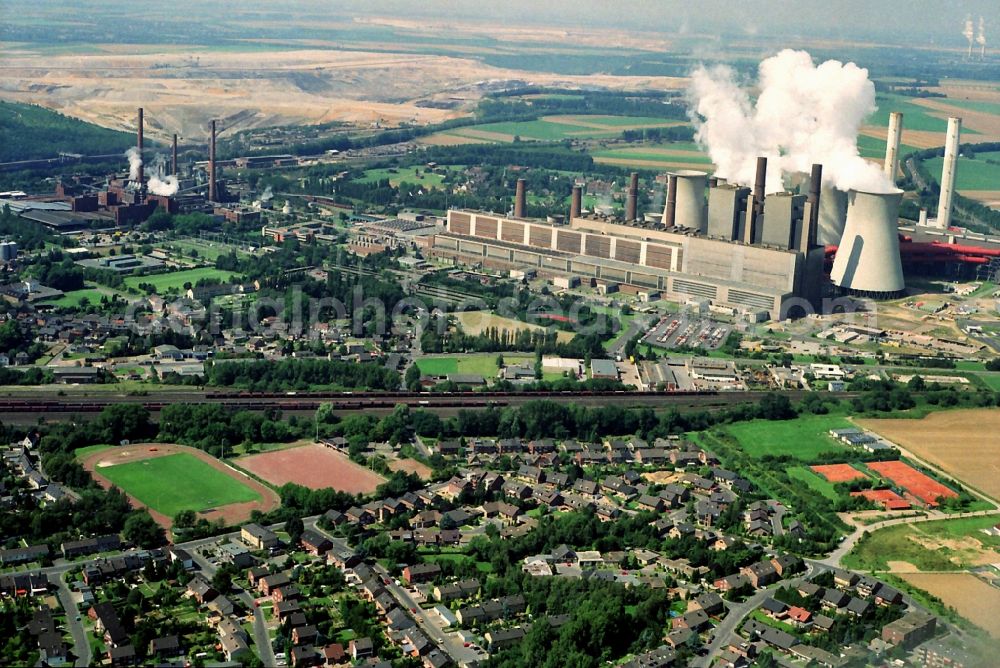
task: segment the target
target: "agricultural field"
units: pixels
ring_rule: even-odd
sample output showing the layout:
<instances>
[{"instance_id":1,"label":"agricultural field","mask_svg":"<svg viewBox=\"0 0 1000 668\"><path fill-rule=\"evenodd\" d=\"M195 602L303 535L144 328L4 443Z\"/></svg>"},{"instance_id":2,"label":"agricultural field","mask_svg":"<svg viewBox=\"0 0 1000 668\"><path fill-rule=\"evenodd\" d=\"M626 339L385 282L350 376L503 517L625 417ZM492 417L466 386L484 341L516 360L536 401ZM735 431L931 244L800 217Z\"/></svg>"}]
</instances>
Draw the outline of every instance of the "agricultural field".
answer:
<instances>
[{"instance_id":1,"label":"agricultural field","mask_svg":"<svg viewBox=\"0 0 1000 668\"><path fill-rule=\"evenodd\" d=\"M826 433L831 429L849 428L853 425L844 418L827 416L812 416L786 421L772 421L760 420L727 426L726 431L732 435L751 456L760 458L767 455L778 456L789 456L805 461L811 461L822 454L830 452L841 452L844 448Z\"/></svg>"},{"instance_id":2,"label":"agricultural field","mask_svg":"<svg viewBox=\"0 0 1000 668\"><path fill-rule=\"evenodd\" d=\"M840 497L833 484L805 466L794 466L786 469L786 472L791 479L799 481L831 500L838 500Z\"/></svg>"},{"instance_id":3,"label":"agricultural field","mask_svg":"<svg viewBox=\"0 0 1000 668\"><path fill-rule=\"evenodd\" d=\"M993 191L1000 190L1000 164L993 164L977 155L975 158L959 157L956 178L956 186L959 191ZM943 158L935 158L924 161L925 168L938 179L943 166Z\"/></svg>"},{"instance_id":4,"label":"agricultural field","mask_svg":"<svg viewBox=\"0 0 1000 668\"><path fill-rule=\"evenodd\" d=\"M212 267L199 268L152 275L138 276L131 276L125 279L125 285L130 288L139 289L139 284L150 284L154 286L157 293L162 294L174 290L181 291L186 283L196 284L199 279L217 279L225 282L231 280L234 275L230 272L221 271Z\"/></svg>"},{"instance_id":5,"label":"agricultural field","mask_svg":"<svg viewBox=\"0 0 1000 668\"><path fill-rule=\"evenodd\" d=\"M709 172L714 168L710 158L695 144L683 142L673 143L645 144L616 147L590 152L597 163L641 167L661 167L665 169L693 169Z\"/></svg>"},{"instance_id":6,"label":"agricultural field","mask_svg":"<svg viewBox=\"0 0 1000 668\"><path fill-rule=\"evenodd\" d=\"M271 510L280 504L276 494L262 485L244 476L201 451L183 446L156 444L84 449L76 454L83 466L94 474L96 479L106 486L113 485L120 488L136 503L149 509L155 520L168 527L173 517L182 510L192 510L211 520L222 519L228 524L247 520L252 510Z\"/></svg>"},{"instance_id":7,"label":"agricultural field","mask_svg":"<svg viewBox=\"0 0 1000 668\"><path fill-rule=\"evenodd\" d=\"M994 638L1000 638L1000 589L990 585L971 573L903 573L898 576L908 583L941 599L945 606L952 608L960 615L986 631Z\"/></svg>"},{"instance_id":8,"label":"agricultural field","mask_svg":"<svg viewBox=\"0 0 1000 668\"><path fill-rule=\"evenodd\" d=\"M980 531L1000 522L1000 515L979 517L900 524L878 530L861 540L843 560L845 567L865 571L957 571L1000 561L1000 538L986 535Z\"/></svg>"},{"instance_id":9,"label":"agricultural field","mask_svg":"<svg viewBox=\"0 0 1000 668\"><path fill-rule=\"evenodd\" d=\"M454 137L482 142L495 142L510 143L516 136L524 140L547 141L560 141L566 139L617 138L624 130L673 127L684 123L659 118L594 115L563 115L561 116L547 116L531 121L504 122L490 123L452 129L440 133L443 138Z\"/></svg>"},{"instance_id":10,"label":"agricultural field","mask_svg":"<svg viewBox=\"0 0 1000 668\"><path fill-rule=\"evenodd\" d=\"M353 494L371 494L385 479L381 476L351 461L346 455L324 445L312 444L299 447L273 451L241 457L235 460L235 464L276 487L289 483L294 483L312 489L330 488Z\"/></svg>"},{"instance_id":11,"label":"agricultural field","mask_svg":"<svg viewBox=\"0 0 1000 668\"><path fill-rule=\"evenodd\" d=\"M957 479L996 499L1000 499L1000 441L995 437L1000 430L1000 412L995 409L971 409L934 412L919 420L909 419L866 419L857 421L860 426L875 432Z\"/></svg>"}]
</instances>

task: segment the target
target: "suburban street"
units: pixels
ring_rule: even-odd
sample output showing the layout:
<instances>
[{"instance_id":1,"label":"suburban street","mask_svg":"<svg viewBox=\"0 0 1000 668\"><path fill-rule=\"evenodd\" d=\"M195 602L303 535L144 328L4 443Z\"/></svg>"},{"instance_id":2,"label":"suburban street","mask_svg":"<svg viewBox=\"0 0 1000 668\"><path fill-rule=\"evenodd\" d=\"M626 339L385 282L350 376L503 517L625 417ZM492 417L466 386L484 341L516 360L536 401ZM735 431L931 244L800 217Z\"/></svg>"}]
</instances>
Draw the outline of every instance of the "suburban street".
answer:
<instances>
[{"instance_id":1,"label":"suburban street","mask_svg":"<svg viewBox=\"0 0 1000 668\"><path fill-rule=\"evenodd\" d=\"M75 666L85 667L91 665L91 648L76 605L73 600L71 591L65 580L65 571L58 576L58 587L57 596L66 614L66 622L73 639L74 653L77 657Z\"/></svg>"}]
</instances>

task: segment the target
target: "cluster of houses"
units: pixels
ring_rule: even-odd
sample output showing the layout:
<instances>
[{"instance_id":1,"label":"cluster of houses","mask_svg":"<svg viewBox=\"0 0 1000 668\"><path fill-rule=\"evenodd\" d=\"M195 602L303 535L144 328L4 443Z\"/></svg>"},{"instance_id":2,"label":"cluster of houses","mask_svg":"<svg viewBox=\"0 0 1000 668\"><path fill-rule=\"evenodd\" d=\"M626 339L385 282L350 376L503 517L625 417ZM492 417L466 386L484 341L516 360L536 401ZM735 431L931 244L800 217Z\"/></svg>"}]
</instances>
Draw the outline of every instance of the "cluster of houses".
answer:
<instances>
[{"instance_id":1,"label":"cluster of houses","mask_svg":"<svg viewBox=\"0 0 1000 668\"><path fill-rule=\"evenodd\" d=\"M27 437L21 441L8 445L3 452L2 462L5 471L14 477L24 481L33 502L42 505L66 499L74 501L80 497L72 490L58 483L50 481L40 470L40 456L31 439ZM5 483L0 479L0 507L13 509L19 502L19 498L14 489L8 489Z\"/></svg>"}]
</instances>

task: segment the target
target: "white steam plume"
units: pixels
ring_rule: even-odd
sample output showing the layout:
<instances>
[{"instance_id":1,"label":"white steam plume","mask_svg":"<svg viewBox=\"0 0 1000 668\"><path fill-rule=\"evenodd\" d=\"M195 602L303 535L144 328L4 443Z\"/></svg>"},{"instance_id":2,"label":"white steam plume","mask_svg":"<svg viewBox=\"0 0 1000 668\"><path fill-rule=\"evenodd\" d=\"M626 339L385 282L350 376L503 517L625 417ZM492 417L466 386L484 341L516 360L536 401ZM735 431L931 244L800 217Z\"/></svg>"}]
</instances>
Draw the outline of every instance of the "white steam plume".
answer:
<instances>
[{"instance_id":1,"label":"white steam plume","mask_svg":"<svg viewBox=\"0 0 1000 668\"><path fill-rule=\"evenodd\" d=\"M273 197L273 193L272 188L269 184L259 198L261 202L265 202L270 201Z\"/></svg>"},{"instance_id":2,"label":"white steam plume","mask_svg":"<svg viewBox=\"0 0 1000 668\"><path fill-rule=\"evenodd\" d=\"M976 42L981 48L981 55L985 55L985 48L987 43L985 33L985 22L984 17L981 16L979 20L978 30L978 34L976 38Z\"/></svg>"},{"instance_id":3,"label":"white steam plume","mask_svg":"<svg viewBox=\"0 0 1000 668\"><path fill-rule=\"evenodd\" d=\"M809 172L813 163L823 164L824 183L842 190L854 189L872 192L889 192L894 188L880 168L862 158L857 147L857 136L864 119L876 110L874 84L868 79L868 71L853 64L830 60L816 66L809 54L803 51L785 50L760 63L757 86L759 93L755 103L750 97L748 84L741 84L734 70L726 66L700 67L693 73L689 96L691 102L690 113L696 129L696 140L705 147L716 166L716 176L744 185L753 185L757 156L768 157L767 193L784 191L783 177L798 172Z\"/></svg>"},{"instance_id":4,"label":"white steam plume","mask_svg":"<svg viewBox=\"0 0 1000 668\"><path fill-rule=\"evenodd\" d=\"M148 190L151 194L165 196L173 196L179 191L179 182L177 177L173 175L165 175L166 167L166 163L165 158L161 155L157 155L151 164L151 175L147 183Z\"/></svg>"},{"instance_id":5,"label":"white steam plume","mask_svg":"<svg viewBox=\"0 0 1000 668\"><path fill-rule=\"evenodd\" d=\"M129 162L129 179L136 182L139 178L139 170L143 163L141 154L135 146L127 150L125 154Z\"/></svg>"},{"instance_id":6,"label":"white steam plume","mask_svg":"<svg viewBox=\"0 0 1000 668\"><path fill-rule=\"evenodd\" d=\"M973 21L971 16L967 16L962 33L968 43L968 55L971 57L975 34Z\"/></svg>"}]
</instances>

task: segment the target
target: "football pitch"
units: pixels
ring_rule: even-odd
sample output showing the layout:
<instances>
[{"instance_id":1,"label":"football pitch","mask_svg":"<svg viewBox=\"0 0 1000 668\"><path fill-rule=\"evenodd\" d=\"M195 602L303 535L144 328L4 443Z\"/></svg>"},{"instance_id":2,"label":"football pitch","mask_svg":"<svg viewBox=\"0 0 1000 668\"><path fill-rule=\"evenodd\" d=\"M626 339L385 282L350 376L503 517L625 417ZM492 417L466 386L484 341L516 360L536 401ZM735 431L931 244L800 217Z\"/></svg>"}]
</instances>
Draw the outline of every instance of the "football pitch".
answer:
<instances>
[{"instance_id":1,"label":"football pitch","mask_svg":"<svg viewBox=\"0 0 1000 668\"><path fill-rule=\"evenodd\" d=\"M259 501L260 495L242 483L189 454L178 453L126 463L102 467L98 470L100 475L150 508L172 518L182 510L203 511L235 503Z\"/></svg>"}]
</instances>

